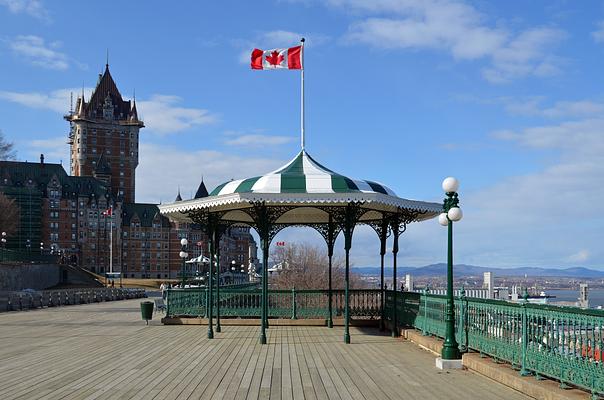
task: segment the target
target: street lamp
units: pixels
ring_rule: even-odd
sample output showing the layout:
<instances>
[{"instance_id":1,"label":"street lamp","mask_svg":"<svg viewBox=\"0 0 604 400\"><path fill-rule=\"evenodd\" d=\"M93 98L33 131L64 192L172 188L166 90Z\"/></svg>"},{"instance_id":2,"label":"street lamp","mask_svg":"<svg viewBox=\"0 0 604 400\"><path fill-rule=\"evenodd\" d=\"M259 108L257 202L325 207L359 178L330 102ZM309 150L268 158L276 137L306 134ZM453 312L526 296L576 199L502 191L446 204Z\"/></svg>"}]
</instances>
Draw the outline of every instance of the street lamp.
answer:
<instances>
[{"instance_id":1,"label":"street lamp","mask_svg":"<svg viewBox=\"0 0 604 400\"><path fill-rule=\"evenodd\" d=\"M458 180L452 177L448 177L442 182L442 187L447 196L444 200L443 205L443 212L439 215L438 220L441 225L448 227L447 267L447 302L445 320L446 327L445 334L445 340L443 344L441 355L443 360L457 360L461 361L461 355L458 344L455 338L455 314L453 294L453 222L457 222L461 220L463 216L462 210L459 207L458 192L459 184ZM458 366L448 362L449 368ZM445 362L440 365L445 365Z\"/></svg>"},{"instance_id":2,"label":"street lamp","mask_svg":"<svg viewBox=\"0 0 604 400\"><path fill-rule=\"evenodd\" d=\"M2 261L4 261L4 257L6 246L7 238L6 240L7 233L3 231L1 234L2 252Z\"/></svg>"},{"instance_id":3,"label":"street lamp","mask_svg":"<svg viewBox=\"0 0 604 400\"><path fill-rule=\"evenodd\" d=\"M40 254L42 254L44 247L44 243L42 242L40 242Z\"/></svg>"},{"instance_id":4,"label":"street lamp","mask_svg":"<svg viewBox=\"0 0 604 400\"><path fill-rule=\"evenodd\" d=\"M184 288L185 284L185 261L188 256L188 254L186 251L188 241L186 238L182 238L180 242L181 246L181 250L179 254L179 255L182 259L182 280L181 287Z\"/></svg>"}]
</instances>

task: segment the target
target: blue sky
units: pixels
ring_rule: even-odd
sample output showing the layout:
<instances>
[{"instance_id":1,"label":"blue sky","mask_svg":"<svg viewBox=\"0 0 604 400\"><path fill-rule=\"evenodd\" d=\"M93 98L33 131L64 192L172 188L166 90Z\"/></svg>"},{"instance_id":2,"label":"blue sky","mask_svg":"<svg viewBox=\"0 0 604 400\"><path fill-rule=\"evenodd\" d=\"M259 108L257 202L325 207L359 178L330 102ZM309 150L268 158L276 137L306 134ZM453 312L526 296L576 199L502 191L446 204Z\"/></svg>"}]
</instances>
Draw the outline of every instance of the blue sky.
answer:
<instances>
[{"instance_id":1,"label":"blue sky","mask_svg":"<svg viewBox=\"0 0 604 400\"><path fill-rule=\"evenodd\" d=\"M440 182L451 174L461 180L460 199L466 218L456 226L456 262L501 267L524 266L585 266L602 268L604 221L598 207L604 195L602 180L604 173L604 95L601 76L604 69L604 1L532 1L374 0L181 2L177 7L170 2L0 0L0 130L17 145L19 159L35 160L43 152L49 161L68 165L67 126L61 115L69 110L69 94L92 89L109 53L110 69L125 99L135 93L140 113L147 126L141 136L141 162L137 171L137 201L171 202L179 185L185 197L194 192L202 174L210 189L224 180L262 174L293 158L299 148L299 72L289 71L251 71L248 58L251 48L293 47L302 35L306 37L307 150L327 167L351 177L381 181L405 198L442 201ZM400 265L417 266L445 260L445 234L435 221L411 225L401 242ZM378 244L373 232L360 227L355 238L353 254L356 265L375 265ZM282 232L278 239L318 242L317 236L300 229Z\"/></svg>"}]
</instances>

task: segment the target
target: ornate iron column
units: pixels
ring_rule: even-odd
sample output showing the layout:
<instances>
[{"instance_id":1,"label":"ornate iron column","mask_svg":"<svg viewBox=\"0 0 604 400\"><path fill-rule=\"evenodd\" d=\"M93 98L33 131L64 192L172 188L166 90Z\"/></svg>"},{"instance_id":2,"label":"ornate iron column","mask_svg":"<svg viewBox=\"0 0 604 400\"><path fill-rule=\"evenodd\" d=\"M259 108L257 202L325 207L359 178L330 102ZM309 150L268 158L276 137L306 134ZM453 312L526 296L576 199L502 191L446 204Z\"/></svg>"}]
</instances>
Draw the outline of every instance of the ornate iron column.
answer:
<instances>
[{"instance_id":1,"label":"ornate iron column","mask_svg":"<svg viewBox=\"0 0 604 400\"><path fill-rule=\"evenodd\" d=\"M217 224L209 223L208 226L208 232L210 244L210 261L208 283L208 301L207 305L208 321L208 330L207 335L208 339L213 339L214 335L213 328L213 286L213 265L215 261L216 248L217 230Z\"/></svg>"},{"instance_id":2,"label":"ornate iron column","mask_svg":"<svg viewBox=\"0 0 604 400\"><path fill-rule=\"evenodd\" d=\"M325 241L327 246L328 264L328 316L327 323L329 328L333 328L333 302L332 269L332 265L335 241L341 229L333 220L332 209L328 207L319 208L329 214L327 223L308 224L302 225L311 227L321 234Z\"/></svg>"},{"instance_id":3,"label":"ornate iron column","mask_svg":"<svg viewBox=\"0 0 604 400\"><path fill-rule=\"evenodd\" d=\"M393 294L392 317L392 322L391 337L398 337L397 305L398 300L397 297L398 292L397 283L397 256L399 248L398 244L400 233L400 220L396 216L393 220L392 228L393 238L393 246L392 250L393 258Z\"/></svg>"},{"instance_id":4,"label":"ornate iron column","mask_svg":"<svg viewBox=\"0 0 604 400\"><path fill-rule=\"evenodd\" d=\"M279 226L275 223L278 218L286 212L294 208L287 206L273 206L269 207L263 202L251 202L252 207L244 211L254 220L255 227L260 237L261 246L263 254L262 294L261 317L260 344L267 344L266 330L268 327L268 269L269 247L270 243L274 237L284 226Z\"/></svg>"},{"instance_id":5,"label":"ornate iron column","mask_svg":"<svg viewBox=\"0 0 604 400\"><path fill-rule=\"evenodd\" d=\"M333 253L335 241L336 234L335 233L335 226L332 215L329 215L327 244L328 250L328 311L329 315L328 320L328 327L333 329L333 299L332 276L332 265Z\"/></svg>"},{"instance_id":6,"label":"ornate iron column","mask_svg":"<svg viewBox=\"0 0 604 400\"><path fill-rule=\"evenodd\" d=\"M425 213L420 211L412 211L401 208L399 208L397 213L392 215L390 219L390 226L393 236L393 295L392 318L392 336L394 337L398 336L397 306L398 300L398 290L397 285L398 281L397 276L397 256L399 249L399 241L400 235L406 231L407 225L417 219L419 215Z\"/></svg>"},{"instance_id":7,"label":"ornate iron column","mask_svg":"<svg viewBox=\"0 0 604 400\"><path fill-rule=\"evenodd\" d=\"M213 268L216 261L216 249L221 233L221 219L225 212L208 212L206 209L201 210L191 211L187 213L193 222L199 224L208 236L210 246L210 261L208 281L208 296L207 303L208 331L207 336L210 340L214 337L213 322L213 307L214 303L213 294Z\"/></svg>"},{"instance_id":8,"label":"ornate iron column","mask_svg":"<svg viewBox=\"0 0 604 400\"><path fill-rule=\"evenodd\" d=\"M385 298L384 265L385 265L384 261L386 250L387 239L390 234L390 221L389 217L386 213L382 213L382 219L379 221L372 221L367 224L372 227L378 236L380 243L380 323L379 327L380 331L385 331Z\"/></svg>"},{"instance_id":9,"label":"ornate iron column","mask_svg":"<svg viewBox=\"0 0 604 400\"><path fill-rule=\"evenodd\" d=\"M222 230L223 232L222 226L218 225L218 235L216 246L216 332L219 333L221 332L220 315L220 285L221 287L220 278L220 243L222 236Z\"/></svg>"},{"instance_id":10,"label":"ornate iron column","mask_svg":"<svg viewBox=\"0 0 604 400\"><path fill-rule=\"evenodd\" d=\"M350 202L343 208L334 209L334 217L344 233L345 243L345 325L344 342L348 344L350 343L349 322L350 316L349 293L349 289L350 251L352 244L353 231L360 217L365 211L361 208L361 204Z\"/></svg>"}]
</instances>

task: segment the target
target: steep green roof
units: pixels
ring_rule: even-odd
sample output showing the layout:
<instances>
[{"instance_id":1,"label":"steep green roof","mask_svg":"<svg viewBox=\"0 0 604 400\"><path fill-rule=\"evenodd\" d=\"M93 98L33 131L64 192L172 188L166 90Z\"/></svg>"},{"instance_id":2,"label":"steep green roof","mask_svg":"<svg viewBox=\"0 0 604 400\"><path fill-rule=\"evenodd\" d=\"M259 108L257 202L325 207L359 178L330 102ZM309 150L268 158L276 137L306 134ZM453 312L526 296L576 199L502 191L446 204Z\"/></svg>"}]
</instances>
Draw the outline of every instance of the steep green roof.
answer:
<instances>
[{"instance_id":1,"label":"steep green roof","mask_svg":"<svg viewBox=\"0 0 604 400\"><path fill-rule=\"evenodd\" d=\"M142 227L151 227L154 219L159 216L163 227L168 227L170 223L167 217L161 215L159 211L158 205L154 204L140 203L124 203L122 207L122 223L124 226L128 226L136 216L139 219Z\"/></svg>"},{"instance_id":2,"label":"steep green roof","mask_svg":"<svg viewBox=\"0 0 604 400\"><path fill-rule=\"evenodd\" d=\"M31 179L31 184L39 190L46 196L47 186L55 176L61 188L63 198L76 198L79 196L88 196L92 198L100 198L108 195L111 196L109 187L101 181L93 177L86 177L68 176L62 165L58 164L38 163L6 161L0 161L0 186L23 187L27 186Z\"/></svg>"}]
</instances>

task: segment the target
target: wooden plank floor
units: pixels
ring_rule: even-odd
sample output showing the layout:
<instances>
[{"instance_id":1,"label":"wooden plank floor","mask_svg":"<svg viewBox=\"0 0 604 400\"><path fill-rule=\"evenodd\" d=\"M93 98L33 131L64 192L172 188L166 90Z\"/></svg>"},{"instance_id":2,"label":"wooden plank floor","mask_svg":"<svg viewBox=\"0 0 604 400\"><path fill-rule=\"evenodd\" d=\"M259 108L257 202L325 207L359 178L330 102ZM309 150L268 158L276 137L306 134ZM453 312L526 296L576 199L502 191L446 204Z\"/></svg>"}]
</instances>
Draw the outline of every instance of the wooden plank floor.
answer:
<instances>
[{"instance_id":1,"label":"wooden plank floor","mask_svg":"<svg viewBox=\"0 0 604 400\"><path fill-rule=\"evenodd\" d=\"M439 371L434 366L434 356L410 343L392 339L371 328L351 328L352 345L342 344L343 328L309 327L271 327L268 331L269 345L258 345L258 327L244 326L227 326L211 340L206 339L207 326L164 326L154 319L148 327L140 319L139 300L124 301L0 314L0 399L417 399L526 399L520 393L468 371Z\"/></svg>"}]
</instances>

